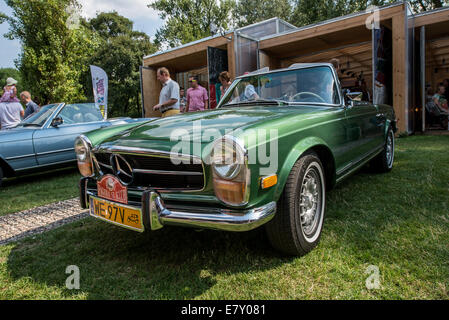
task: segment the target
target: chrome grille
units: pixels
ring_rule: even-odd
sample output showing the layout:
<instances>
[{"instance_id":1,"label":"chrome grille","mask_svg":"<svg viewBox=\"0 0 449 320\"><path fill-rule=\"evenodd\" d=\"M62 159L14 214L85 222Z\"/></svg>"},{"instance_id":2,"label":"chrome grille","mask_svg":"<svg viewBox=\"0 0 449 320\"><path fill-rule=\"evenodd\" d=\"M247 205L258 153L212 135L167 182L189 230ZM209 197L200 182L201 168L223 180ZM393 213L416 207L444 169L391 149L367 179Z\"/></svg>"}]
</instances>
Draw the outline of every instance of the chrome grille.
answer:
<instances>
[{"instance_id":1,"label":"chrome grille","mask_svg":"<svg viewBox=\"0 0 449 320\"><path fill-rule=\"evenodd\" d=\"M174 164L169 156L162 156L149 153L147 154L132 154L120 152L115 153L99 151L94 153L95 159L102 174L111 174L116 175L111 162L111 156L114 154L120 154L131 166L133 172L134 178L132 182L128 184L128 187L134 188L149 187L156 189L191 190L202 190L204 187L204 171L202 163L193 163L193 159L187 163L184 161L179 164Z\"/></svg>"}]
</instances>

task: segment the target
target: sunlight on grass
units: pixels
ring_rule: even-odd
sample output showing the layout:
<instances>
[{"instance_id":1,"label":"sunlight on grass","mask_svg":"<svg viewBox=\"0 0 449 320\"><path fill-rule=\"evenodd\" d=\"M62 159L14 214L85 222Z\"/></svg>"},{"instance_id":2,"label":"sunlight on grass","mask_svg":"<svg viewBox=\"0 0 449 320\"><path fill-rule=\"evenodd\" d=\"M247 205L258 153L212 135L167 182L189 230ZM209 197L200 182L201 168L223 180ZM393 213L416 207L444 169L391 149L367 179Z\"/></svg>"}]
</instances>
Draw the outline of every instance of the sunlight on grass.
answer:
<instances>
[{"instance_id":1,"label":"sunlight on grass","mask_svg":"<svg viewBox=\"0 0 449 320\"><path fill-rule=\"evenodd\" d=\"M389 174L373 174L364 170L347 179L328 194L326 217L321 243L315 250L301 258L283 257L270 247L262 228L246 233L230 233L209 231L197 232L191 229L169 228L146 234L139 234L89 218L21 242L0 247L0 299L449 299L449 235L447 150L449 150L449 137L411 137L398 140L395 167ZM81 271L80 290L69 290L64 287L67 276L64 271L68 265L77 265ZM380 272L380 288L371 290L366 287L367 268L372 265L378 267Z\"/></svg>"},{"instance_id":2,"label":"sunlight on grass","mask_svg":"<svg viewBox=\"0 0 449 320\"><path fill-rule=\"evenodd\" d=\"M78 182L81 174L73 167L44 173L30 175L16 178L4 181L0 189L0 216L3 215L17 212L35 207L73 198L78 196Z\"/></svg>"}]
</instances>

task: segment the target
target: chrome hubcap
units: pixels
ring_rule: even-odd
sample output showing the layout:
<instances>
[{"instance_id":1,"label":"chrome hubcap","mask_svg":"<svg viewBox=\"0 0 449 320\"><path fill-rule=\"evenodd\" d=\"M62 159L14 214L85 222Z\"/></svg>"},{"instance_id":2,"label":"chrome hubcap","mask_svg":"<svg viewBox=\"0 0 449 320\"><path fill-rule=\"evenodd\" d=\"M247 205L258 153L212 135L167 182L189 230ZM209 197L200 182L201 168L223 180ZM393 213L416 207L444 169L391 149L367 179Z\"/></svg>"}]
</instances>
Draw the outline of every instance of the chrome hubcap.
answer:
<instances>
[{"instance_id":1,"label":"chrome hubcap","mask_svg":"<svg viewBox=\"0 0 449 320\"><path fill-rule=\"evenodd\" d=\"M390 132L387 139L386 154L387 162L389 167L391 167L393 161L394 151L394 139L391 133L392 132Z\"/></svg>"},{"instance_id":2,"label":"chrome hubcap","mask_svg":"<svg viewBox=\"0 0 449 320\"><path fill-rule=\"evenodd\" d=\"M300 218L303 231L305 236L309 237L313 236L317 228L321 213L321 188L320 177L318 173L315 168L310 168L307 172L304 179L302 184L299 198L300 202Z\"/></svg>"}]
</instances>

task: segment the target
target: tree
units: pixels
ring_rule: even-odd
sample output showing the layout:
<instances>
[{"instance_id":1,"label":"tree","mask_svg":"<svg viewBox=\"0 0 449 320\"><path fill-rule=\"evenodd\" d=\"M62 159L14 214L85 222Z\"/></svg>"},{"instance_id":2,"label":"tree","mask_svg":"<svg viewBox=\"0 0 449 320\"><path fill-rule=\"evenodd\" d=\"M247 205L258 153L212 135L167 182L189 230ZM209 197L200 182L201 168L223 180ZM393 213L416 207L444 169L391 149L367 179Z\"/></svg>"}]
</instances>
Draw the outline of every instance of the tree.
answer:
<instances>
[{"instance_id":1,"label":"tree","mask_svg":"<svg viewBox=\"0 0 449 320\"><path fill-rule=\"evenodd\" d=\"M157 0L148 6L160 12L159 17L165 20L165 24L161 28L157 30L155 38L155 44L174 47L212 35L210 30L212 25L225 30L232 26L231 15L235 4L235 0Z\"/></svg>"},{"instance_id":2,"label":"tree","mask_svg":"<svg viewBox=\"0 0 449 320\"><path fill-rule=\"evenodd\" d=\"M313 0L294 0L293 13L290 22L297 26L302 26L315 23L348 14L365 10L372 5L377 6L381 6L397 2L397 0L323 0L319 1ZM415 13L430 10L449 4L449 0L411 0L410 3Z\"/></svg>"},{"instance_id":3,"label":"tree","mask_svg":"<svg viewBox=\"0 0 449 320\"><path fill-rule=\"evenodd\" d=\"M420 12L427 11L442 7L449 4L449 1L445 0L412 0L414 1L410 1L410 3L415 12Z\"/></svg>"},{"instance_id":4,"label":"tree","mask_svg":"<svg viewBox=\"0 0 449 320\"><path fill-rule=\"evenodd\" d=\"M103 68L108 75L109 81L109 95L108 102L109 108L108 113L112 116L132 116L136 117L141 116L140 77L139 68L142 64L142 58L147 55L156 51L156 47L152 45L148 36L142 32L133 31L133 22L115 12L101 13L94 18L86 22L86 26L93 32L99 35L101 39L101 43L100 47L90 59L88 63ZM85 79L88 96L93 98L90 73L85 73Z\"/></svg>"},{"instance_id":5,"label":"tree","mask_svg":"<svg viewBox=\"0 0 449 320\"><path fill-rule=\"evenodd\" d=\"M293 8L290 0L243 0L236 2L235 8L233 14L235 23L237 27L242 27L265 20L275 17L281 18L286 21L290 21Z\"/></svg>"},{"instance_id":6,"label":"tree","mask_svg":"<svg viewBox=\"0 0 449 320\"><path fill-rule=\"evenodd\" d=\"M68 22L73 17L72 13L77 11L80 7L76 0L29 0L25 1L19 0L6 0L7 5L13 9L13 17L3 17L10 25L10 32L5 36L11 39L19 39L22 45L22 51L16 64L21 73L24 87L34 95L39 96L44 103L55 102L76 102L85 100L81 78L82 73L88 68L87 59L98 46L93 35L81 25L77 28L73 28Z\"/></svg>"}]
</instances>

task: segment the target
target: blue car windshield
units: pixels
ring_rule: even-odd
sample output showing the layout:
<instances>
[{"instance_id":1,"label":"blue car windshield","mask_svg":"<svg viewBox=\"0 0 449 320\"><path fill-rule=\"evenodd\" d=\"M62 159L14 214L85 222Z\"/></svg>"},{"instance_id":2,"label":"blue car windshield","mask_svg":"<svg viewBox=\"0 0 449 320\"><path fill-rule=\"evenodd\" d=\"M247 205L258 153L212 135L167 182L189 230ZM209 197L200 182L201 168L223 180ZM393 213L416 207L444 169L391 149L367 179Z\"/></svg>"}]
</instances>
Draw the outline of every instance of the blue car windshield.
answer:
<instances>
[{"instance_id":1,"label":"blue car windshield","mask_svg":"<svg viewBox=\"0 0 449 320\"><path fill-rule=\"evenodd\" d=\"M48 105L41 107L39 111L33 114L21 122L18 126L19 127L34 126L38 127L42 127L47 120L50 115L55 111L58 106L58 104L50 104L52 105Z\"/></svg>"}]
</instances>

